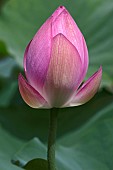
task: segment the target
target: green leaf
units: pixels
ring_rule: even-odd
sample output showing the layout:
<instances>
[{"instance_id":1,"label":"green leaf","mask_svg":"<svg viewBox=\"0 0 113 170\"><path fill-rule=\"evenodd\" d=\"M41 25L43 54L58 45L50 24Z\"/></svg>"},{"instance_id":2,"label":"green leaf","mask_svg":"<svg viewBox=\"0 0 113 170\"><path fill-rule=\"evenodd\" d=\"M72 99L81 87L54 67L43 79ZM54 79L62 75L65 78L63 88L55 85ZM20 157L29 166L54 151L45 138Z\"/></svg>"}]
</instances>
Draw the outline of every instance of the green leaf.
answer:
<instances>
[{"instance_id":1,"label":"green leaf","mask_svg":"<svg viewBox=\"0 0 113 170\"><path fill-rule=\"evenodd\" d=\"M38 158L46 159L46 147L38 138L34 138L34 139L29 141L28 143L24 144L18 152L13 158L13 162L16 162L18 160L20 165L23 167L26 163L33 159ZM19 157L20 159L17 158ZM29 155L30 153L30 157Z\"/></svg>"},{"instance_id":2,"label":"green leaf","mask_svg":"<svg viewBox=\"0 0 113 170\"><path fill-rule=\"evenodd\" d=\"M89 69L87 77L95 72L101 64L103 67L103 77L102 86L107 86L111 89L113 82L113 69L112 65L113 61L113 50L112 46L113 42L113 36L112 32L113 28L113 24L112 20L113 16L113 1L111 0L106 1L106 0L93 1L87 0L80 0L74 1L66 0L61 0L45 2L45 0L33 0L35 1L29 0L25 1L21 0L11 0L6 3L2 9L0 17L0 39L5 42L9 52L14 56L18 63L22 65L24 51L26 46L38 29L59 5L63 4L67 8L74 18L82 31L84 35L87 42L89 51L90 61Z\"/></svg>"},{"instance_id":3,"label":"green leaf","mask_svg":"<svg viewBox=\"0 0 113 170\"><path fill-rule=\"evenodd\" d=\"M0 106L4 107L9 106L13 97L13 96L15 93L17 89L17 82L14 81L10 82L7 80L6 82L2 84L3 88L1 88L0 93ZM6 83L7 81L7 85Z\"/></svg>"},{"instance_id":4,"label":"green leaf","mask_svg":"<svg viewBox=\"0 0 113 170\"><path fill-rule=\"evenodd\" d=\"M38 170L36 169L41 170L48 170L48 165L47 160L36 158L38 159L34 159L28 162L24 167L24 169L29 170Z\"/></svg>"},{"instance_id":5,"label":"green leaf","mask_svg":"<svg viewBox=\"0 0 113 170\"><path fill-rule=\"evenodd\" d=\"M4 108L0 108L0 122L1 122L3 127L4 127L11 133L22 139L26 140L33 138L34 136L38 136L42 141L46 142L47 140L48 134L49 114L50 109L33 109L26 105L22 100L20 94L19 95L18 93L19 97L16 96L12 102L12 105L9 106ZM110 94L105 91L101 91L103 92L97 94L91 101L84 105L77 107L68 108L60 109L59 113L58 122L58 133L57 131L58 138L65 134L69 133L79 128L89 121L93 116L98 115L98 111L105 108L106 107L113 101L113 95Z\"/></svg>"},{"instance_id":6,"label":"green leaf","mask_svg":"<svg viewBox=\"0 0 113 170\"><path fill-rule=\"evenodd\" d=\"M9 106L17 90L17 74L16 76L17 72L16 74L17 70L17 65L14 59L9 57L4 57L6 58L2 58L0 61L0 106L4 107Z\"/></svg>"},{"instance_id":7,"label":"green leaf","mask_svg":"<svg viewBox=\"0 0 113 170\"><path fill-rule=\"evenodd\" d=\"M59 170L75 170L75 168L78 170L109 170L113 166L112 162L113 156L113 145L112 147L113 139L113 135L112 131L113 127L113 95L104 91L96 96L93 100L86 104L80 107L69 108L60 110L58 124L58 133L56 151L57 149L56 155L57 165ZM43 110L31 109L30 107L23 105L18 106L13 104L12 106L5 108L0 108L0 121L3 127L8 131L18 137L25 139L29 139L33 137L33 136L37 136L47 143L48 125L49 110ZM13 161L21 167L31 160L37 158L46 159L46 146L40 140L36 138L25 145L21 146L23 142L8 134L4 131L0 129L0 146L2 146L0 149L0 169L5 170L15 170L20 169L14 165L11 165L11 160L14 154ZM20 101L17 99L18 103ZM15 104L16 102L14 98Z\"/></svg>"},{"instance_id":8,"label":"green leaf","mask_svg":"<svg viewBox=\"0 0 113 170\"><path fill-rule=\"evenodd\" d=\"M1 40L0 42L0 58L4 58L3 57L8 55L8 53L5 45Z\"/></svg>"},{"instance_id":9,"label":"green leaf","mask_svg":"<svg viewBox=\"0 0 113 170\"><path fill-rule=\"evenodd\" d=\"M9 134L0 127L0 147L1 145L0 150L0 169L3 170L20 170L22 169L16 166L11 163L11 160L12 154L13 156L20 146L24 143L22 142Z\"/></svg>"},{"instance_id":10,"label":"green leaf","mask_svg":"<svg viewBox=\"0 0 113 170\"><path fill-rule=\"evenodd\" d=\"M79 132L74 132L66 136L59 141L63 146L60 147L58 151L58 156L59 154L61 159L62 157L61 164L64 160L65 164L68 160L71 164L66 164L62 169L66 169L74 170L74 168L78 170L90 170L90 169L94 170L98 170L102 169L103 170L107 170L112 169L113 165L113 144L112 146L113 140L113 135L112 131L113 127L113 104L110 104L107 108L100 111L99 111L98 115L98 119L94 118L87 124L82 128L77 131ZM68 166L69 168L66 167Z\"/></svg>"},{"instance_id":11,"label":"green leaf","mask_svg":"<svg viewBox=\"0 0 113 170\"><path fill-rule=\"evenodd\" d=\"M92 118L89 122L85 124L85 126L76 131L69 133L57 141L56 150L56 156L57 166L59 170L76 170L74 169L81 170L107 170L112 169L113 165L113 144L112 146L113 140L113 132L112 134L113 126L113 104L109 104L106 108L107 109L102 109L98 112L98 116ZM41 158L45 158L46 157L42 155L42 153L46 153L46 150L44 146L39 140L35 138L35 139L31 141L26 145L16 154L15 159L18 160L24 164L29 161L37 157L41 156Z\"/></svg>"},{"instance_id":12,"label":"green leaf","mask_svg":"<svg viewBox=\"0 0 113 170\"><path fill-rule=\"evenodd\" d=\"M6 78L10 77L11 74L14 68L17 66L15 60L9 57L6 58L1 60L0 61L0 77Z\"/></svg>"}]
</instances>

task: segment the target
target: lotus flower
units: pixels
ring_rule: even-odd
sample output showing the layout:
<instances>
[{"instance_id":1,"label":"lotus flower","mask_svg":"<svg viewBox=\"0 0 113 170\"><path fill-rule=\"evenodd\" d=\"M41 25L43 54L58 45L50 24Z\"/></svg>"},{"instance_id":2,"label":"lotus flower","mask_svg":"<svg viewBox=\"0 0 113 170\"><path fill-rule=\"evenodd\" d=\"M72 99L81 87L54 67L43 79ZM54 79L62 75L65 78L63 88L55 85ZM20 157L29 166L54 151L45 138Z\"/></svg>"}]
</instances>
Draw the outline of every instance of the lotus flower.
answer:
<instances>
[{"instance_id":1,"label":"lotus flower","mask_svg":"<svg viewBox=\"0 0 113 170\"><path fill-rule=\"evenodd\" d=\"M75 106L82 105L88 101L94 96L98 89L101 81L102 73L102 68L100 67L98 71L91 76L85 83L81 85L83 81L87 71L88 67L88 52L85 40L77 25L67 10L61 5L52 15L41 27L33 38L28 45L25 51L24 60L24 67L26 79L19 73L19 89L22 97L25 102L30 106L34 108L47 108L58 107L56 108Z\"/></svg>"}]
</instances>

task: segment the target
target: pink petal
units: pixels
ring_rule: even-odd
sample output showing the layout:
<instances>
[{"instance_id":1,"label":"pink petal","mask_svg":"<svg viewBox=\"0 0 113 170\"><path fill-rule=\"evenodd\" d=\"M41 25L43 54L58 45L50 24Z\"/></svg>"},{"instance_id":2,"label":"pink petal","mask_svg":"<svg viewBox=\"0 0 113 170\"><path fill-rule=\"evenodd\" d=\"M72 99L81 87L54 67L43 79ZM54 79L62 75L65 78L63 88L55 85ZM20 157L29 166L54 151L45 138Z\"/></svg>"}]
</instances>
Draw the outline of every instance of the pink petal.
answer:
<instances>
[{"instance_id":1,"label":"pink petal","mask_svg":"<svg viewBox=\"0 0 113 170\"><path fill-rule=\"evenodd\" d=\"M26 74L26 60L29 47L32 41L32 39L28 44L25 50L23 63L24 66L24 70Z\"/></svg>"},{"instance_id":2,"label":"pink petal","mask_svg":"<svg viewBox=\"0 0 113 170\"><path fill-rule=\"evenodd\" d=\"M25 72L27 78L30 84L42 94L42 89L46 76L50 59L51 49L51 18L49 18L42 26L36 34L28 46L25 52L24 62Z\"/></svg>"},{"instance_id":3,"label":"pink petal","mask_svg":"<svg viewBox=\"0 0 113 170\"><path fill-rule=\"evenodd\" d=\"M59 14L60 16L60 13L66 8L63 6L59 6L54 12L52 15L53 19L53 21L56 19Z\"/></svg>"},{"instance_id":4,"label":"pink petal","mask_svg":"<svg viewBox=\"0 0 113 170\"><path fill-rule=\"evenodd\" d=\"M69 106L74 106L81 105L89 101L96 93L100 85L101 80L102 76L102 69L100 66L100 69L89 78L80 88L75 96L70 103L71 104L66 105Z\"/></svg>"},{"instance_id":5,"label":"pink petal","mask_svg":"<svg viewBox=\"0 0 113 170\"><path fill-rule=\"evenodd\" d=\"M63 104L70 98L73 93L75 89L75 87L78 88L79 81L81 73L81 62L80 57L76 49L62 34L59 34L53 38L52 47L51 58L47 74L47 76L44 87L45 92L49 102L52 106L60 107Z\"/></svg>"},{"instance_id":6,"label":"pink petal","mask_svg":"<svg viewBox=\"0 0 113 170\"><path fill-rule=\"evenodd\" d=\"M23 99L30 107L37 108L44 108L42 107L46 108L44 107L48 108L49 106L48 107L47 103L43 97L29 84L20 73L18 80L19 84L19 90Z\"/></svg>"},{"instance_id":7,"label":"pink petal","mask_svg":"<svg viewBox=\"0 0 113 170\"><path fill-rule=\"evenodd\" d=\"M83 36L79 29L77 25L67 10L63 7L63 10L59 12L59 15L55 15L54 14L54 18L52 24L52 35L53 37L60 33L62 33L76 48L77 49L80 56L82 60L83 64L84 67L84 48L86 48L83 44ZM60 10L59 7L58 10ZM56 10L55 13L56 14Z\"/></svg>"},{"instance_id":8,"label":"pink petal","mask_svg":"<svg viewBox=\"0 0 113 170\"><path fill-rule=\"evenodd\" d=\"M88 69L89 59L87 46L85 40L83 36L83 42L84 56L84 63L83 74L82 81L86 75Z\"/></svg>"}]
</instances>

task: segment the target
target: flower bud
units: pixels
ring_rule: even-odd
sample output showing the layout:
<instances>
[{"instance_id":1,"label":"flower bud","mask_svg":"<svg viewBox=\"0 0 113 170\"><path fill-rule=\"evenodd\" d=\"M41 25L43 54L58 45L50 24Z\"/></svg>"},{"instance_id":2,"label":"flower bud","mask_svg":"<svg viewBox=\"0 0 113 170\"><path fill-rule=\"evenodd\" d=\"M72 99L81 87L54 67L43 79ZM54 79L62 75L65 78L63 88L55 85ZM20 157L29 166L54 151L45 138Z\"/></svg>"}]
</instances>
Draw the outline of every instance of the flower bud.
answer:
<instances>
[{"instance_id":1,"label":"flower bud","mask_svg":"<svg viewBox=\"0 0 113 170\"><path fill-rule=\"evenodd\" d=\"M67 10L61 5L52 15L41 27L30 42L27 47L25 51L24 60L24 67L26 78L26 80L20 73L19 78L19 89L23 99L30 106L34 108L38 108L67 107L80 105L85 103L91 99L94 96L98 89L101 81L102 73L102 67L95 73L81 86L87 71L88 67L88 52L85 40L82 34L77 25Z\"/></svg>"}]
</instances>

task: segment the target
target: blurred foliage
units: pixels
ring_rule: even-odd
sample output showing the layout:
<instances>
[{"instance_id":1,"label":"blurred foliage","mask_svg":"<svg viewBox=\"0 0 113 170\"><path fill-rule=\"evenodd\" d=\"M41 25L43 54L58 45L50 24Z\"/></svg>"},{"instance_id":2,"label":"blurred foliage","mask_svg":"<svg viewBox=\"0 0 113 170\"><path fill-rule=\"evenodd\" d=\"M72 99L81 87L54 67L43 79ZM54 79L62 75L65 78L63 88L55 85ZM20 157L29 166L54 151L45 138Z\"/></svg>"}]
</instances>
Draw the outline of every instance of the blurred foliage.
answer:
<instances>
[{"instance_id":1,"label":"blurred foliage","mask_svg":"<svg viewBox=\"0 0 113 170\"><path fill-rule=\"evenodd\" d=\"M77 107L60 109L57 140L58 138L57 147L57 159L58 169L61 170L106 170L112 169L113 165L113 93L113 65L112 67L113 59L113 0L97 0L93 1L89 0L58 0L54 1L38 0L29 0L25 1L21 0L1 0L0 3L0 122L1 126L0 131L0 170L20 170L26 163L32 159L39 158L46 159L46 146L48 130L49 114L49 110L42 110L32 109L23 102L19 93L17 80L19 72L23 72L22 66L24 50L26 46L36 32L43 23L59 5L64 5L72 15L85 37L88 46L90 62L87 78L97 70L101 64L103 68L103 77L100 91L91 101L84 105ZM22 167L20 168L10 162L13 157L13 163Z\"/></svg>"},{"instance_id":2,"label":"blurred foliage","mask_svg":"<svg viewBox=\"0 0 113 170\"><path fill-rule=\"evenodd\" d=\"M8 53L6 49L5 42L4 44L1 40L0 42L0 59L4 58L3 57L8 55Z\"/></svg>"}]
</instances>

